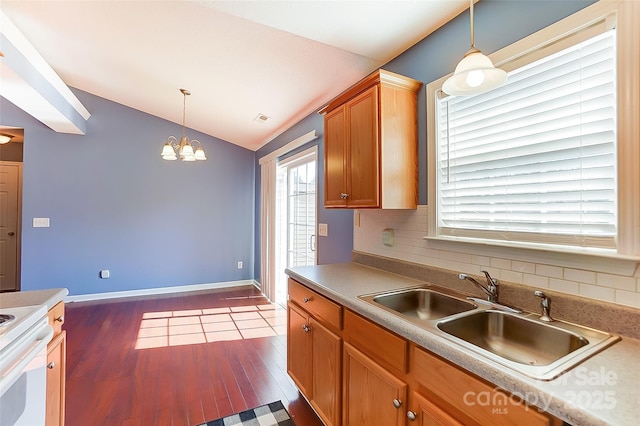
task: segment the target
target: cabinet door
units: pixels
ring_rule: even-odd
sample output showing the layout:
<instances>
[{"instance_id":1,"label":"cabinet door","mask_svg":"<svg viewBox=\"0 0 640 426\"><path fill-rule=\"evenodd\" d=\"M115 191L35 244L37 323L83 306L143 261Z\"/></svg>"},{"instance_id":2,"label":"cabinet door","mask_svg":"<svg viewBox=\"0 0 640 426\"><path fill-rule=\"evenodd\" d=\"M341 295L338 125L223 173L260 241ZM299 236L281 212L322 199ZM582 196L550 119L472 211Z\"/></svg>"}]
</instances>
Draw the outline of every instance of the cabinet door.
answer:
<instances>
[{"instance_id":1,"label":"cabinet door","mask_svg":"<svg viewBox=\"0 0 640 426\"><path fill-rule=\"evenodd\" d=\"M373 425L398 426L403 425L406 413L406 407L407 385L374 362L354 347L345 342L343 362L344 373L343 378L343 416L345 426L364 426ZM394 407L394 399L399 403L399 408Z\"/></svg>"},{"instance_id":2,"label":"cabinet door","mask_svg":"<svg viewBox=\"0 0 640 426\"><path fill-rule=\"evenodd\" d=\"M323 423L328 426L336 426L340 424L341 369L341 339L322 325L311 316L310 321L312 340L312 381L313 397L311 404L322 419Z\"/></svg>"},{"instance_id":3,"label":"cabinet door","mask_svg":"<svg viewBox=\"0 0 640 426\"><path fill-rule=\"evenodd\" d=\"M416 408L414 424L421 426L462 426L462 423L457 420L439 407L427 399L416 393L413 393L413 404Z\"/></svg>"},{"instance_id":4,"label":"cabinet door","mask_svg":"<svg viewBox=\"0 0 640 426\"><path fill-rule=\"evenodd\" d=\"M288 321L287 348L287 372L307 399L312 399L312 393L311 366L312 361L310 328L307 323L307 316L305 312L295 307L296 306L288 302Z\"/></svg>"},{"instance_id":5,"label":"cabinet door","mask_svg":"<svg viewBox=\"0 0 640 426\"><path fill-rule=\"evenodd\" d=\"M66 381L65 377L66 371L66 367L65 363L66 357L66 331L62 331L48 344L47 357L47 377L46 392L47 396L46 405L46 426L63 426L65 414L65 385Z\"/></svg>"},{"instance_id":6,"label":"cabinet door","mask_svg":"<svg viewBox=\"0 0 640 426\"><path fill-rule=\"evenodd\" d=\"M347 193L347 159L346 142L347 138L346 127L345 107L343 105L325 116L324 168L325 202L325 207L346 207L346 199L341 196Z\"/></svg>"},{"instance_id":7,"label":"cabinet door","mask_svg":"<svg viewBox=\"0 0 640 426\"><path fill-rule=\"evenodd\" d=\"M378 93L378 86L374 86L347 103L346 108L348 128L348 162L347 185L349 196L347 200L349 207L357 208L362 207L380 207L380 163Z\"/></svg>"}]
</instances>

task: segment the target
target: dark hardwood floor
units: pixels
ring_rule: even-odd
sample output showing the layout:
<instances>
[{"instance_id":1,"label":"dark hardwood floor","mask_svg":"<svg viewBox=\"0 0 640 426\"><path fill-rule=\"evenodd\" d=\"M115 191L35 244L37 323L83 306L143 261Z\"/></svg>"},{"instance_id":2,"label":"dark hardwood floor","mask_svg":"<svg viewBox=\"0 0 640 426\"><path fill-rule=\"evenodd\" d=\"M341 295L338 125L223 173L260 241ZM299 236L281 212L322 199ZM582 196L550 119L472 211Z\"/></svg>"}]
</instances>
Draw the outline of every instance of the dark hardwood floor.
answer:
<instances>
[{"instance_id":1,"label":"dark hardwood floor","mask_svg":"<svg viewBox=\"0 0 640 426\"><path fill-rule=\"evenodd\" d=\"M194 425L281 399L297 426L321 426L321 422L298 391L286 372L286 310L269 304L254 287L233 289L67 304L65 326L67 333L67 378L66 425Z\"/></svg>"}]
</instances>

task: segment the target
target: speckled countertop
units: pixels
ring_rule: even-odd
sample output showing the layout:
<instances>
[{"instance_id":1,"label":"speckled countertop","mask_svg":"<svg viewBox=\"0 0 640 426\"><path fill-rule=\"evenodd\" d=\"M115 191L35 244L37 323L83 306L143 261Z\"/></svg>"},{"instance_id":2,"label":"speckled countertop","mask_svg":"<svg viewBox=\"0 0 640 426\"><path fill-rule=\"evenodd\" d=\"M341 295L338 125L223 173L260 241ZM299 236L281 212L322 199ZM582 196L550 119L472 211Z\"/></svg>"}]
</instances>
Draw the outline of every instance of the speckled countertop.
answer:
<instances>
[{"instance_id":1,"label":"speckled countertop","mask_svg":"<svg viewBox=\"0 0 640 426\"><path fill-rule=\"evenodd\" d=\"M551 381L543 381L530 378L490 360L481 359L476 355L467 352L456 344L357 298L360 295L421 285L426 283L356 263L343 263L326 265L299 267L287 269L287 274L321 294L352 310L465 369L518 396L573 425L637 425L640 418L640 340L626 337L580 364L566 373Z\"/></svg>"},{"instance_id":2,"label":"speckled countertop","mask_svg":"<svg viewBox=\"0 0 640 426\"><path fill-rule=\"evenodd\" d=\"M55 288L53 289L39 290L3 293L0 294L0 308L10 308L24 306L46 305L48 310L64 299L68 294L68 290L65 288Z\"/></svg>"}]
</instances>

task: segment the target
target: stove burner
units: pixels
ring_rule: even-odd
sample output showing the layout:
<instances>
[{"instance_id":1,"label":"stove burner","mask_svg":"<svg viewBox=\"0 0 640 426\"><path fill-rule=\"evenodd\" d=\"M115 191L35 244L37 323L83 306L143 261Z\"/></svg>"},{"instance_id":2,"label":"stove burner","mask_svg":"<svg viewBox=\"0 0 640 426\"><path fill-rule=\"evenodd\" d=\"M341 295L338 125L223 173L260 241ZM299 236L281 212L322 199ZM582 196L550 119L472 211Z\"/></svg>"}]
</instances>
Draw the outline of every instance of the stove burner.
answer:
<instances>
[{"instance_id":1,"label":"stove burner","mask_svg":"<svg viewBox=\"0 0 640 426\"><path fill-rule=\"evenodd\" d=\"M0 314L0 327L3 327L8 325L15 320L15 316L11 314Z\"/></svg>"}]
</instances>

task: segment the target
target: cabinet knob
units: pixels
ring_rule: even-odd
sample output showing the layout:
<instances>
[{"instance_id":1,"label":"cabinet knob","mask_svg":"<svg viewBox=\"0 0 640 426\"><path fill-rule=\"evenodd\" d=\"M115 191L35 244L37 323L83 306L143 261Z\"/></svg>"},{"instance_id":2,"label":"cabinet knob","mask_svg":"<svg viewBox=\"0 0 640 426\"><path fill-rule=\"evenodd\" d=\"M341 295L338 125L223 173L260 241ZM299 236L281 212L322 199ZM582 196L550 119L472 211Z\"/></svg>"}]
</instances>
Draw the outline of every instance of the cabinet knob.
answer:
<instances>
[{"instance_id":1,"label":"cabinet knob","mask_svg":"<svg viewBox=\"0 0 640 426\"><path fill-rule=\"evenodd\" d=\"M402 401L397 399L394 399L393 402L394 407L396 408L400 408L401 404L402 406Z\"/></svg>"},{"instance_id":2,"label":"cabinet knob","mask_svg":"<svg viewBox=\"0 0 640 426\"><path fill-rule=\"evenodd\" d=\"M306 303L307 303L312 299L308 297L304 297L306 298L303 298L303 302Z\"/></svg>"},{"instance_id":3,"label":"cabinet knob","mask_svg":"<svg viewBox=\"0 0 640 426\"><path fill-rule=\"evenodd\" d=\"M341 199L347 199L349 196L349 194L345 193L341 193L340 195Z\"/></svg>"},{"instance_id":4,"label":"cabinet knob","mask_svg":"<svg viewBox=\"0 0 640 426\"><path fill-rule=\"evenodd\" d=\"M14 236L15 234L15 232L11 231L6 235L10 236Z\"/></svg>"},{"instance_id":5,"label":"cabinet knob","mask_svg":"<svg viewBox=\"0 0 640 426\"><path fill-rule=\"evenodd\" d=\"M55 368L55 362L51 361L53 362L50 362L47 366L48 369L51 369Z\"/></svg>"},{"instance_id":6,"label":"cabinet knob","mask_svg":"<svg viewBox=\"0 0 640 426\"><path fill-rule=\"evenodd\" d=\"M59 316L56 318L55 319L56 322L64 322L64 316L62 315L60 316Z\"/></svg>"},{"instance_id":7,"label":"cabinet knob","mask_svg":"<svg viewBox=\"0 0 640 426\"><path fill-rule=\"evenodd\" d=\"M304 325L303 323L302 328L305 332L306 333L307 333L311 330L310 329L305 323Z\"/></svg>"},{"instance_id":8,"label":"cabinet knob","mask_svg":"<svg viewBox=\"0 0 640 426\"><path fill-rule=\"evenodd\" d=\"M417 417L416 413L411 411L408 411L407 414L407 418L411 421L415 421Z\"/></svg>"}]
</instances>

